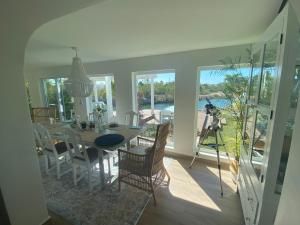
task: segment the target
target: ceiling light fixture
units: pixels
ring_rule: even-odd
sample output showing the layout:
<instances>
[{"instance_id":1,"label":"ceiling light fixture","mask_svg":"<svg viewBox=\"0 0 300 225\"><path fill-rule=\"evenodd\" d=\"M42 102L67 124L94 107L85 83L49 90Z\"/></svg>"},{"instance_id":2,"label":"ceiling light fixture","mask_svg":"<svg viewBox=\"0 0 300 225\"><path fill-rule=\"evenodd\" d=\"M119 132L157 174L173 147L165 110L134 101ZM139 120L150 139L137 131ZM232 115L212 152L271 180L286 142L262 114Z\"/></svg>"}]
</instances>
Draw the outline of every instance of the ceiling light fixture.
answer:
<instances>
[{"instance_id":1,"label":"ceiling light fixture","mask_svg":"<svg viewBox=\"0 0 300 225\"><path fill-rule=\"evenodd\" d=\"M78 56L78 48L76 47L71 47L76 53L76 55L73 59L70 77L64 83L65 86L68 93L73 97L87 97L92 94L93 88L93 83L88 77L85 69L80 58Z\"/></svg>"}]
</instances>

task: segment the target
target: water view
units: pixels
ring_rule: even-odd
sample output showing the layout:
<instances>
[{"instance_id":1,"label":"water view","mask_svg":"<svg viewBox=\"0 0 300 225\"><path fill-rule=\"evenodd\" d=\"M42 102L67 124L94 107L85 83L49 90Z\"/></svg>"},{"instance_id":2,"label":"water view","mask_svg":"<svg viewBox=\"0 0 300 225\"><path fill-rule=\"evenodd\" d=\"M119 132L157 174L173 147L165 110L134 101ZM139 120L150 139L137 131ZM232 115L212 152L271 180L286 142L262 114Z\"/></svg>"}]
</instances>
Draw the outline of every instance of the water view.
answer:
<instances>
[{"instance_id":1,"label":"water view","mask_svg":"<svg viewBox=\"0 0 300 225\"><path fill-rule=\"evenodd\" d=\"M229 99L210 99L211 103L217 107L218 108L225 108L227 107L231 104ZM170 103L157 103L154 108L158 110L167 110L173 112L174 112L174 104ZM199 100L197 105L198 111L201 111L205 109L205 105L209 103L205 100Z\"/></svg>"}]
</instances>

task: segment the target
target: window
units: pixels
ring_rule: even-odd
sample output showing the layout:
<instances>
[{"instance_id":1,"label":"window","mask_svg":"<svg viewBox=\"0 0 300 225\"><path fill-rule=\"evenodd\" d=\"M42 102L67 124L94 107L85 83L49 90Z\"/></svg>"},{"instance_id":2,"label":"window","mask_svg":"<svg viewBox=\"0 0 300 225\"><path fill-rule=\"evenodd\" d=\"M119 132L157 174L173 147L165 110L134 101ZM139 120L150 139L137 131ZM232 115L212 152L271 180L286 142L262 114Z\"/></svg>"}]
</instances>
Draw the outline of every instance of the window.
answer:
<instances>
[{"instance_id":1,"label":"window","mask_svg":"<svg viewBox=\"0 0 300 225\"><path fill-rule=\"evenodd\" d=\"M87 98L87 102L86 106L88 115L93 112L94 108L101 107L107 109L107 122L111 121L114 115L116 117L115 92L115 88L114 79L112 75L94 75L90 77L94 84L94 88L93 92L91 96ZM42 80L44 95L45 105L49 107L55 107L57 111L57 115L59 115L61 120L70 120L72 117L72 113L74 110L74 99L67 92L64 86L64 82L67 78L55 78L51 79L46 79Z\"/></svg>"},{"instance_id":2,"label":"window","mask_svg":"<svg viewBox=\"0 0 300 225\"><path fill-rule=\"evenodd\" d=\"M169 121L171 122L171 129L169 138L167 140L167 146L174 146L173 132L174 128L174 111L175 89L175 73L172 69L171 71L158 71L134 73L133 78L134 76L133 94L134 110L138 112L141 119L144 119L154 114L155 116L155 120L152 120L147 123L147 129L143 135L146 137L155 138L156 128L157 124Z\"/></svg>"},{"instance_id":3,"label":"window","mask_svg":"<svg viewBox=\"0 0 300 225\"><path fill-rule=\"evenodd\" d=\"M108 111L107 112L106 114L107 116L107 122L109 122L113 121L113 117L116 117L116 113L115 92L115 86L114 79L113 75L100 75L96 76L94 75L89 78L93 81L94 86L94 90L93 93L89 99L89 106L88 112L91 112L98 107L106 108L104 109Z\"/></svg>"},{"instance_id":4,"label":"window","mask_svg":"<svg viewBox=\"0 0 300 225\"><path fill-rule=\"evenodd\" d=\"M60 119L63 120L70 120L72 115L72 111L74 107L74 101L72 97L68 94L64 86L64 82L67 78L58 78L54 79L46 79L42 80L42 85L44 93L44 101L46 106L49 107L55 107L57 111L56 115L59 115Z\"/></svg>"},{"instance_id":5,"label":"window","mask_svg":"<svg viewBox=\"0 0 300 225\"><path fill-rule=\"evenodd\" d=\"M213 104L216 108L218 123L219 130L223 138L226 148L222 147L219 148L220 151L225 151L239 157L239 152L241 141L244 118L244 105L248 82L248 77L251 70L247 67L243 67L237 64L234 69L226 69L215 67L204 68L200 70L198 74L199 78L197 109L196 119L197 123L197 133L196 144L198 148L200 147L200 152L207 153L215 153L214 149L207 147L207 145L216 143L212 132L206 133L207 126L213 124L213 118L212 114L206 114L205 105L209 103ZM204 144L200 145L200 142Z\"/></svg>"}]
</instances>

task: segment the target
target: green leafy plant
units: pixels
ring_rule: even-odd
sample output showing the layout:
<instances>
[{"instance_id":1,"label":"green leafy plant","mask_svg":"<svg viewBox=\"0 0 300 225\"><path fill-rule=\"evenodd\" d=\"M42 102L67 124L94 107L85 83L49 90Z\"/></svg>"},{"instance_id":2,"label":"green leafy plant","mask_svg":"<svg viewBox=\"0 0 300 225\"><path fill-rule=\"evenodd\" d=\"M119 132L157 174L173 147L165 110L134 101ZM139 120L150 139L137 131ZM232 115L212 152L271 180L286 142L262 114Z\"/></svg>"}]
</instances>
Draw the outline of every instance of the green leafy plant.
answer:
<instances>
[{"instance_id":1,"label":"green leafy plant","mask_svg":"<svg viewBox=\"0 0 300 225\"><path fill-rule=\"evenodd\" d=\"M243 125L244 121L245 109L245 100L249 76L246 75L245 74L245 69L249 68L249 64L242 63L242 57L230 58L232 57L228 57L221 60L220 61L222 65L220 69L215 72L214 71L215 75L225 74L225 79L223 92L225 96L225 98L229 100L231 104L227 107L222 110L225 115L227 115L234 124L234 135L226 139L231 143L227 145L233 152L236 159L239 159L240 155L240 147L242 140ZM250 61L251 52L248 48L247 50L249 57L249 63ZM249 74L250 76L250 68L249 70Z\"/></svg>"}]
</instances>

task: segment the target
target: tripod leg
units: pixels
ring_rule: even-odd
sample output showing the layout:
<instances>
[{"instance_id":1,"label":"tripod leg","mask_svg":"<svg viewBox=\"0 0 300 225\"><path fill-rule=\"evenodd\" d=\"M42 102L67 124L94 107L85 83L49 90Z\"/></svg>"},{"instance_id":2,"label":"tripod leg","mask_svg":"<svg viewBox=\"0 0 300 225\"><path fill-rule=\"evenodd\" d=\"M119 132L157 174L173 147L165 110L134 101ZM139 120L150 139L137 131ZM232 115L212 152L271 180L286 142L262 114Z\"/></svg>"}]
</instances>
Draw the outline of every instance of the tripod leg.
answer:
<instances>
[{"instance_id":1,"label":"tripod leg","mask_svg":"<svg viewBox=\"0 0 300 225\"><path fill-rule=\"evenodd\" d=\"M195 155L190 165L189 166L190 169L193 165L195 161L196 157Z\"/></svg>"},{"instance_id":2,"label":"tripod leg","mask_svg":"<svg viewBox=\"0 0 300 225\"><path fill-rule=\"evenodd\" d=\"M220 158L219 149L218 142L217 131L215 131L216 148L217 156L218 169L219 175L219 180L221 192L221 196L223 196L223 191L222 182L221 171Z\"/></svg>"},{"instance_id":3,"label":"tripod leg","mask_svg":"<svg viewBox=\"0 0 300 225\"><path fill-rule=\"evenodd\" d=\"M205 135L204 133L203 137L201 141L201 136L199 137L199 141L197 147L199 147L199 149L197 153L196 151L196 156L194 156L194 157L190 165L189 166L190 169L193 165L195 161L196 157L197 155L198 156L200 151L200 147L203 143L206 138L207 138L209 130L209 128L205 131Z\"/></svg>"},{"instance_id":4,"label":"tripod leg","mask_svg":"<svg viewBox=\"0 0 300 225\"><path fill-rule=\"evenodd\" d=\"M218 130L220 138L220 139L222 142L222 144L224 147L226 155L230 163L230 158L228 152L224 141L223 136L220 130Z\"/></svg>"}]
</instances>

